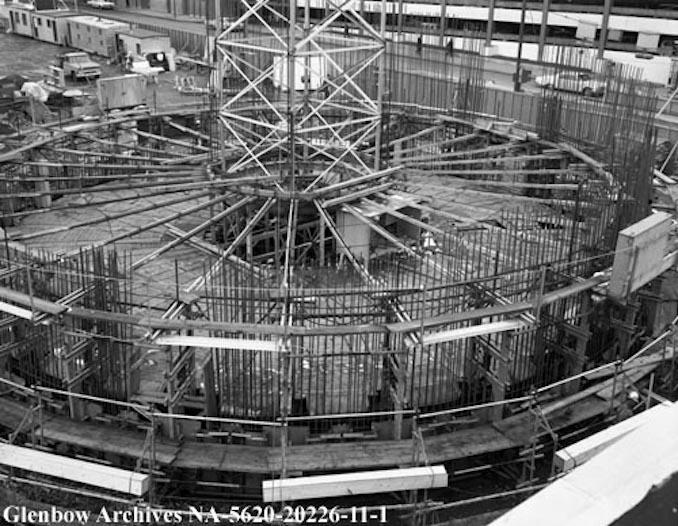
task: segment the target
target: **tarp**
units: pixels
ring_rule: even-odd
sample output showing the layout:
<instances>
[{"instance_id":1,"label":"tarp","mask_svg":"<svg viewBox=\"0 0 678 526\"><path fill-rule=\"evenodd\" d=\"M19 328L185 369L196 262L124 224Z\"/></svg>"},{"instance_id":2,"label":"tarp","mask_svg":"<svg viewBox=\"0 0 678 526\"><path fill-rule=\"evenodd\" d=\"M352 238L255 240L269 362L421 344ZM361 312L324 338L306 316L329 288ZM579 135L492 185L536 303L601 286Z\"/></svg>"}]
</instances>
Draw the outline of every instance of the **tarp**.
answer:
<instances>
[{"instance_id":1,"label":"tarp","mask_svg":"<svg viewBox=\"0 0 678 526\"><path fill-rule=\"evenodd\" d=\"M30 97L43 103L45 103L49 97L49 92L44 89L40 84L33 82L25 82L21 88L22 93L23 93Z\"/></svg>"}]
</instances>

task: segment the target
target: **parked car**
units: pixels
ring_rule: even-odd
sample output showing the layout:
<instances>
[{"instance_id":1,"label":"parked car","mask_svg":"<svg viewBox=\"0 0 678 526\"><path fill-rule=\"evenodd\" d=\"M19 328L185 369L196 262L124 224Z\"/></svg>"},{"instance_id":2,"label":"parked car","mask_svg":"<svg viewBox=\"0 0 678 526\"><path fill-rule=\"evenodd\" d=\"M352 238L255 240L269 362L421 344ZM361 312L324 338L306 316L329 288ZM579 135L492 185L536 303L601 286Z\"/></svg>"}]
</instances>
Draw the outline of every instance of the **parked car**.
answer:
<instances>
[{"instance_id":1,"label":"parked car","mask_svg":"<svg viewBox=\"0 0 678 526\"><path fill-rule=\"evenodd\" d=\"M114 1L106 0L87 0L86 4L91 7L99 9L114 9L115 5Z\"/></svg>"},{"instance_id":2,"label":"parked car","mask_svg":"<svg viewBox=\"0 0 678 526\"><path fill-rule=\"evenodd\" d=\"M602 96L605 91L605 81L595 78L591 73L585 72L563 72L540 76L535 79L535 83L543 88L580 93L586 96Z\"/></svg>"}]
</instances>

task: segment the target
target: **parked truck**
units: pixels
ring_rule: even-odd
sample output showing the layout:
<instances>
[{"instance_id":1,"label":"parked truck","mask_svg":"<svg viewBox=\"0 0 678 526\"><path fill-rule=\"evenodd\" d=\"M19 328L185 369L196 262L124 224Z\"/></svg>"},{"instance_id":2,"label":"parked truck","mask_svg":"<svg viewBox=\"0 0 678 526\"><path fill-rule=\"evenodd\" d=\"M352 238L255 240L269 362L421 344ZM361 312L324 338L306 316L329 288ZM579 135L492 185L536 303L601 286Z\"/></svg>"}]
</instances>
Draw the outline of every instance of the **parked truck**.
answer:
<instances>
[{"instance_id":1,"label":"parked truck","mask_svg":"<svg viewBox=\"0 0 678 526\"><path fill-rule=\"evenodd\" d=\"M71 52L60 56L60 66L64 71L64 76L76 80L94 78L99 78L101 75L101 69L98 63L94 62L86 52Z\"/></svg>"}]
</instances>

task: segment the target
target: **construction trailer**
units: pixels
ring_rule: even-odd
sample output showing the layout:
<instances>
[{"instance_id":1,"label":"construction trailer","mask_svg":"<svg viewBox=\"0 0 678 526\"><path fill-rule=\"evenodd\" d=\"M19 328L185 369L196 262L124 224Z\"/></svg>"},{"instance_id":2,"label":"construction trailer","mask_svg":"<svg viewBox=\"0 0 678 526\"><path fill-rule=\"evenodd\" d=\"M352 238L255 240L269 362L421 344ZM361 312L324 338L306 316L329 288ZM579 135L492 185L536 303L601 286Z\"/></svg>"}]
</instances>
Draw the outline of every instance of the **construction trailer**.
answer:
<instances>
[{"instance_id":1,"label":"construction trailer","mask_svg":"<svg viewBox=\"0 0 678 526\"><path fill-rule=\"evenodd\" d=\"M94 16L84 15L69 18L67 22L67 36L66 45L70 46L102 56L112 58L116 56L118 52L116 44L116 34L121 31L130 31L130 25L126 23L110 20Z\"/></svg>"},{"instance_id":2,"label":"construction trailer","mask_svg":"<svg viewBox=\"0 0 678 526\"><path fill-rule=\"evenodd\" d=\"M34 36L31 18L32 15L32 11L23 6L11 6L8 11L9 12L10 26L12 32L16 34L33 37Z\"/></svg>"},{"instance_id":3,"label":"construction trailer","mask_svg":"<svg viewBox=\"0 0 678 526\"><path fill-rule=\"evenodd\" d=\"M67 29L67 22L70 17L77 16L75 12L68 10L59 9L55 10L48 10L32 12L31 15L33 30L33 34L36 39L55 44L64 45L66 41Z\"/></svg>"},{"instance_id":4,"label":"construction trailer","mask_svg":"<svg viewBox=\"0 0 678 526\"><path fill-rule=\"evenodd\" d=\"M117 36L117 42L119 51L125 55L134 54L148 58L150 62L161 63L166 70L174 71L174 62L172 58L172 48L169 35L158 33L144 29L135 29L119 32Z\"/></svg>"},{"instance_id":5,"label":"construction trailer","mask_svg":"<svg viewBox=\"0 0 678 526\"><path fill-rule=\"evenodd\" d=\"M142 56L148 53L154 53L158 52L169 53L171 49L170 36L143 29L130 29L118 33L118 37L119 47L122 52L136 54Z\"/></svg>"}]
</instances>

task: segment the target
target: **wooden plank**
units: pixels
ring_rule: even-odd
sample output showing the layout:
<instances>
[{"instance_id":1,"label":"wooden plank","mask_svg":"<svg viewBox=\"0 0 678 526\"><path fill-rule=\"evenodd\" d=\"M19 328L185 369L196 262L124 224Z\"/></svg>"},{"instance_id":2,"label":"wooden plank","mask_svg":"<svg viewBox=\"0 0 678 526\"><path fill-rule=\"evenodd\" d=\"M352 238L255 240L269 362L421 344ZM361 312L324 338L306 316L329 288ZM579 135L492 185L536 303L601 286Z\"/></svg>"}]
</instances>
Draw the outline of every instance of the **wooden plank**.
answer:
<instances>
[{"instance_id":1,"label":"wooden plank","mask_svg":"<svg viewBox=\"0 0 678 526\"><path fill-rule=\"evenodd\" d=\"M46 422L36 432L41 433L45 440L49 442L64 443L75 445L94 451L103 451L137 459L143 455L148 458L148 451L143 450L147 434L136 431L125 430L112 427L80 422L75 422L66 418L57 416ZM177 445L170 441L156 440L155 452L157 463L168 466L175 458Z\"/></svg>"},{"instance_id":2,"label":"wooden plank","mask_svg":"<svg viewBox=\"0 0 678 526\"><path fill-rule=\"evenodd\" d=\"M60 315L69 310L69 307L37 298L5 287L0 287L0 297L19 304L25 307L29 307L37 311L55 315Z\"/></svg>"},{"instance_id":3,"label":"wooden plank","mask_svg":"<svg viewBox=\"0 0 678 526\"><path fill-rule=\"evenodd\" d=\"M425 334L421 343L425 346L431 345L469 338L476 336L486 335L520 329L527 326L527 323L521 320L503 320L503 321L487 323L479 325L474 325L451 330Z\"/></svg>"},{"instance_id":4,"label":"wooden plank","mask_svg":"<svg viewBox=\"0 0 678 526\"><path fill-rule=\"evenodd\" d=\"M660 365L660 361L655 363L634 369L633 371L623 373L623 377L618 377L616 382L608 380L609 384L604 388L598 391L596 395L603 399L608 400L618 395L622 390L624 386L627 387L649 374Z\"/></svg>"},{"instance_id":5,"label":"wooden plank","mask_svg":"<svg viewBox=\"0 0 678 526\"><path fill-rule=\"evenodd\" d=\"M192 336L174 335L156 337L154 344L163 345L189 347L214 348L227 349L261 351L272 352L278 352L279 347L276 341L270 340L244 339Z\"/></svg>"},{"instance_id":6,"label":"wooden plank","mask_svg":"<svg viewBox=\"0 0 678 526\"><path fill-rule=\"evenodd\" d=\"M633 224L619 232L615 252L614 264L612 270L608 292L613 298L622 299L656 277L675 264L676 259L675 254L667 254L668 239L672 226L672 215L664 212L657 212Z\"/></svg>"},{"instance_id":7,"label":"wooden plank","mask_svg":"<svg viewBox=\"0 0 678 526\"><path fill-rule=\"evenodd\" d=\"M33 312L29 310L25 309L0 301L0 311L15 316L25 319L32 320L33 318Z\"/></svg>"},{"instance_id":8,"label":"wooden plank","mask_svg":"<svg viewBox=\"0 0 678 526\"><path fill-rule=\"evenodd\" d=\"M144 474L71 458L13 445L0 443L0 464L33 472L102 488L118 492L141 496L148 492L149 486L149 476Z\"/></svg>"},{"instance_id":9,"label":"wooden plank","mask_svg":"<svg viewBox=\"0 0 678 526\"><path fill-rule=\"evenodd\" d=\"M675 349L669 348L664 352L655 352L648 356L641 356L628 363L624 364L620 371L626 373L638 368L666 360L672 359L675 354ZM584 378L588 381L595 381L612 376L615 372L614 365L607 368L584 375Z\"/></svg>"},{"instance_id":10,"label":"wooden plank","mask_svg":"<svg viewBox=\"0 0 678 526\"><path fill-rule=\"evenodd\" d=\"M186 442L171 466L175 468L188 469L207 469L227 472L269 474L273 471L269 468L268 457L268 448L260 446L255 446L224 444L216 444L193 442Z\"/></svg>"},{"instance_id":11,"label":"wooden plank","mask_svg":"<svg viewBox=\"0 0 678 526\"><path fill-rule=\"evenodd\" d=\"M325 200L322 206L326 209L348 202L357 201L361 198L389 189L393 184L393 182L388 182L383 184L375 186L371 186L362 190L353 192L331 199Z\"/></svg>"},{"instance_id":12,"label":"wooden plank","mask_svg":"<svg viewBox=\"0 0 678 526\"><path fill-rule=\"evenodd\" d=\"M363 472L269 480L265 480L262 485L264 502L274 502L294 500L344 496L447 487L448 483L448 475L443 465L434 466Z\"/></svg>"},{"instance_id":13,"label":"wooden plank","mask_svg":"<svg viewBox=\"0 0 678 526\"><path fill-rule=\"evenodd\" d=\"M396 173L401 170L401 167L394 167L362 176L350 179L324 187L316 192L316 196L321 196L333 192L342 190L349 187L373 181L375 179L392 176Z\"/></svg>"},{"instance_id":14,"label":"wooden plank","mask_svg":"<svg viewBox=\"0 0 678 526\"><path fill-rule=\"evenodd\" d=\"M27 412L31 410L30 406L21 404L9 398L2 397L0 404L0 422L2 426L12 430L16 430L23 420ZM23 430L25 431L31 428L30 420L24 424ZM0 389L4 390L9 386L4 383L0 383ZM37 422L37 414L35 420Z\"/></svg>"}]
</instances>

